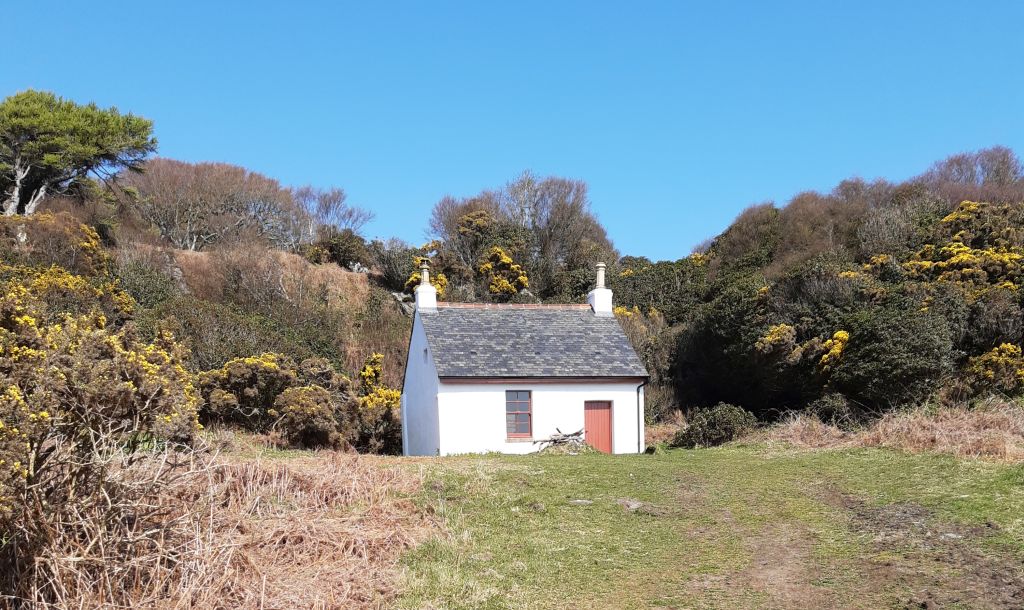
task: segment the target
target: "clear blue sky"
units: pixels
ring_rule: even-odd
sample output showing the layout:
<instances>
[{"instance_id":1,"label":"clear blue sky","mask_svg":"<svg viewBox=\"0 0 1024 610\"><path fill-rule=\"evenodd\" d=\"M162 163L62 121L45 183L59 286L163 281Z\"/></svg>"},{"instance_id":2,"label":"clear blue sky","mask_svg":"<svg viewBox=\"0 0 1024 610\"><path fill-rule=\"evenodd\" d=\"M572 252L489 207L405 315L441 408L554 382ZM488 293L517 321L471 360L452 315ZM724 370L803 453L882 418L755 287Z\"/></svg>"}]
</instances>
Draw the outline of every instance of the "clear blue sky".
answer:
<instances>
[{"instance_id":1,"label":"clear blue sky","mask_svg":"<svg viewBox=\"0 0 1024 610\"><path fill-rule=\"evenodd\" d=\"M1024 1L953 1L568 3L546 2L175 2L17 2L4 7L4 60L0 64L0 94L34 87L153 118L164 157L233 162L290 183L344 187L350 202L372 209L378 217L366 233L421 242L432 205L445 194L463 196L501 185L524 170L582 179L589 183L592 205L622 253L677 259L705 238L718 234L746 205L770 199L782 203L800 190L829 189L844 177L904 179L955 152L1002 144L1024 152Z\"/></svg>"}]
</instances>

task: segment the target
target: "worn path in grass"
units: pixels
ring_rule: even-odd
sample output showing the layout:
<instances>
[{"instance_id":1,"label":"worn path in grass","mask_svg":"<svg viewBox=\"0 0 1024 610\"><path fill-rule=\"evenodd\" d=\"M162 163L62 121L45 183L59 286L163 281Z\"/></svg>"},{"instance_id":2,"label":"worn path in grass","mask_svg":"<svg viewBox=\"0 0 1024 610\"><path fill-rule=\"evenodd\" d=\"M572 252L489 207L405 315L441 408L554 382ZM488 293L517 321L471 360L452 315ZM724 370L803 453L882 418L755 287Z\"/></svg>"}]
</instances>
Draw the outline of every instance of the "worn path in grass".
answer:
<instances>
[{"instance_id":1,"label":"worn path in grass","mask_svg":"<svg viewBox=\"0 0 1024 610\"><path fill-rule=\"evenodd\" d=\"M422 502L444 518L451 536L423 544L405 557L405 594L396 604L402 608L903 608L907 607L1024 608L1024 467L876 450L798 452L777 447L752 446L676 452L650 456L567 456L467 457L427 460L410 465L424 470L427 480Z\"/></svg>"}]
</instances>

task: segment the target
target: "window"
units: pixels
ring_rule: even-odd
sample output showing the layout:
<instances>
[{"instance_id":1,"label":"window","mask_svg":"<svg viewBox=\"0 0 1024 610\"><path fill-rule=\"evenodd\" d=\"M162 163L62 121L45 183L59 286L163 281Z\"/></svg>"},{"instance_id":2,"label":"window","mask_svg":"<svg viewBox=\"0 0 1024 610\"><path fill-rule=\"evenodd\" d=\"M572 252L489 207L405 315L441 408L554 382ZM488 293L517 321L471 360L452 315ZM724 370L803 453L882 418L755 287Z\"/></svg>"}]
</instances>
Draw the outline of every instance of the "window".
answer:
<instances>
[{"instance_id":1,"label":"window","mask_svg":"<svg viewBox=\"0 0 1024 610\"><path fill-rule=\"evenodd\" d=\"M531 395L531 391L506 391L506 414L507 434L508 438L530 438L532 434Z\"/></svg>"}]
</instances>

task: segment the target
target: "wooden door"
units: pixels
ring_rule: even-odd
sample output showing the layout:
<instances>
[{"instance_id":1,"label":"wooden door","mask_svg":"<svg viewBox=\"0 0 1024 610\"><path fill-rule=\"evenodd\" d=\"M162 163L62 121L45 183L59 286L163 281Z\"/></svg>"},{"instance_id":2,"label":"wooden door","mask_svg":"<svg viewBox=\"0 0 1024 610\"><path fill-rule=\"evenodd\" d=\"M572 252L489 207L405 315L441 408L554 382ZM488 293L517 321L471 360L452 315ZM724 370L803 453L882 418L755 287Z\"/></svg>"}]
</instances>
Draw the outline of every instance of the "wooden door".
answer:
<instances>
[{"instance_id":1,"label":"wooden door","mask_svg":"<svg viewBox=\"0 0 1024 610\"><path fill-rule=\"evenodd\" d=\"M612 435L611 402L605 401L586 401L585 406L585 441L600 452L611 453L612 449Z\"/></svg>"}]
</instances>

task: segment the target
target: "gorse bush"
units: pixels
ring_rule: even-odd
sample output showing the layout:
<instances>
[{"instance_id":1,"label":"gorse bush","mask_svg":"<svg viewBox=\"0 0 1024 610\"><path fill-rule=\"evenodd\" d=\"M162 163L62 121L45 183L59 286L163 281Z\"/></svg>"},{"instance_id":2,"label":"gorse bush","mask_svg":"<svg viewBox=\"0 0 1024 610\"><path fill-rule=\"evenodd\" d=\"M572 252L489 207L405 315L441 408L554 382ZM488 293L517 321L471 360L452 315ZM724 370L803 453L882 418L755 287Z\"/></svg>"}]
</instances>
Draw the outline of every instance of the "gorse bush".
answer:
<instances>
[{"instance_id":1,"label":"gorse bush","mask_svg":"<svg viewBox=\"0 0 1024 610\"><path fill-rule=\"evenodd\" d=\"M320 358L311 358L301 362L297 369L298 380L297 385L286 389L276 399L272 415L278 418L274 426L289 444L299 447L348 449L354 445L358 437L354 397L350 379L336 371L328 360Z\"/></svg>"},{"instance_id":2,"label":"gorse bush","mask_svg":"<svg viewBox=\"0 0 1024 610\"><path fill-rule=\"evenodd\" d=\"M201 371L219 368L229 360L268 352L283 353L294 359L313 357L315 352L298 337L264 315L246 312L235 306L199 299L186 295L180 295L139 312L135 319L141 333L150 337L161 329L170 329L190 350L189 363L192 370Z\"/></svg>"},{"instance_id":3,"label":"gorse bush","mask_svg":"<svg viewBox=\"0 0 1024 610\"><path fill-rule=\"evenodd\" d=\"M306 259L316 264L333 263L345 268L353 267L357 264L367 266L371 260L371 254L364 239L351 229L339 230L333 227L322 227L318 233L315 241L307 246L304 253Z\"/></svg>"},{"instance_id":4,"label":"gorse bush","mask_svg":"<svg viewBox=\"0 0 1024 610\"><path fill-rule=\"evenodd\" d=\"M616 302L627 309L637 307L644 311L654 309L661 313L670 325L683 320L706 298L708 257L700 253L695 253L687 257L674 261L661 261L654 263L643 257L624 256L618 263L618 269L609 275L609 285L615 292Z\"/></svg>"},{"instance_id":5,"label":"gorse bush","mask_svg":"<svg viewBox=\"0 0 1024 610\"><path fill-rule=\"evenodd\" d=\"M1018 394L1024 386L1024 357L1020 346L1007 343L1003 343L988 351L969 360L966 368L969 382L974 390L979 391L1000 392L1008 394Z\"/></svg>"},{"instance_id":6,"label":"gorse bush","mask_svg":"<svg viewBox=\"0 0 1024 610\"><path fill-rule=\"evenodd\" d=\"M132 299L112 286L100 290L91 280L56 267L39 269L3 267L0 271L0 533L0 589L26 593L22 588L38 581L34 571L47 564L33 561L44 556L56 538L88 534L75 528L95 525L79 519L101 499L106 507L117 507L116 519L131 520L141 517L134 504L123 505L120 487L113 483L112 463L125 461L142 449L190 440L200 427L196 416L200 398L190 373L183 367L185 352L169 333L160 333L152 343L140 342L129 329L113 327L105 311L118 310ZM62 314L54 308L71 304L74 311Z\"/></svg>"},{"instance_id":7,"label":"gorse bush","mask_svg":"<svg viewBox=\"0 0 1024 610\"><path fill-rule=\"evenodd\" d=\"M199 383L205 403L203 410L204 420L235 425L254 432L266 432L278 417L274 410L275 402L280 394L297 383L298 379L295 363L288 357L271 353L265 353L259 356L232 359L218 369L207 371L199 375Z\"/></svg>"},{"instance_id":8,"label":"gorse bush","mask_svg":"<svg viewBox=\"0 0 1024 610\"><path fill-rule=\"evenodd\" d=\"M357 446L361 450L379 453L397 453L401 451L400 391L383 385L383 354L371 354L360 371L360 388L355 403L355 412L358 431Z\"/></svg>"},{"instance_id":9,"label":"gorse bush","mask_svg":"<svg viewBox=\"0 0 1024 610\"><path fill-rule=\"evenodd\" d=\"M711 408L698 411L691 416L688 426L679 432L673 441L673 445L686 448L705 447L712 447L729 442L754 429L757 423L756 418L750 413L737 406L725 403L719 403Z\"/></svg>"},{"instance_id":10,"label":"gorse bush","mask_svg":"<svg viewBox=\"0 0 1024 610\"><path fill-rule=\"evenodd\" d=\"M203 399L202 421L224 424L259 433L277 432L291 445L301 447L357 448L361 451L380 453L395 453L401 450L400 392L384 385L383 354L372 354L360 371L358 390L353 390L351 380L336 371L327 359L311 358L298 363L280 354L267 353L258 357L236 358L221 367L198 375Z\"/></svg>"},{"instance_id":11,"label":"gorse bush","mask_svg":"<svg viewBox=\"0 0 1024 610\"><path fill-rule=\"evenodd\" d=\"M101 314L108 323L117 325L130 318L135 307L135 302L128 294L121 290L117 282L107 277L90 277L73 274L60 267L52 266L46 268L14 266L0 266L0 281L6 281L13 291L28 295L37 303L36 311L41 321L48 322L58 321L67 315Z\"/></svg>"},{"instance_id":12,"label":"gorse bush","mask_svg":"<svg viewBox=\"0 0 1024 610\"><path fill-rule=\"evenodd\" d=\"M953 370L953 342L947 323L941 316L912 310L908 303L898 301L891 306L864 311L852 316L849 323L849 337L842 350L841 358L833 365L828 385L861 404L874 405L885 408L920 401L935 389L944 376Z\"/></svg>"},{"instance_id":13,"label":"gorse bush","mask_svg":"<svg viewBox=\"0 0 1024 610\"><path fill-rule=\"evenodd\" d=\"M277 426L292 446L310 448L347 448L355 438L356 432L352 420L352 414L339 399L344 400L344 396L340 396L321 386L310 386L292 387L283 391L276 400L274 410L281 416Z\"/></svg>"},{"instance_id":14,"label":"gorse bush","mask_svg":"<svg viewBox=\"0 0 1024 610\"><path fill-rule=\"evenodd\" d=\"M109 271L111 260L95 230L66 213L53 214L41 213L32 216L0 217L0 259L10 264L47 267L55 265L76 275L89 276L101 276Z\"/></svg>"},{"instance_id":15,"label":"gorse bush","mask_svg":"<svg viewBox=\"0 0 1024 610\"><path fill-rule=\"evenodd\" d=\"M494 246L487 253L477 270L487 284L487 290L491 294L501 298L508 298L529 287L528 278L522 266L514 262L512 258L500 247Z\"/></svg>"}]
</instances>

